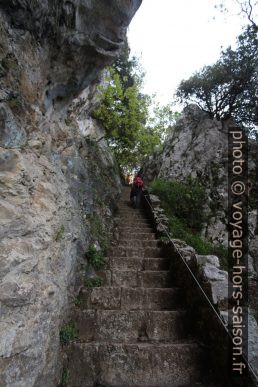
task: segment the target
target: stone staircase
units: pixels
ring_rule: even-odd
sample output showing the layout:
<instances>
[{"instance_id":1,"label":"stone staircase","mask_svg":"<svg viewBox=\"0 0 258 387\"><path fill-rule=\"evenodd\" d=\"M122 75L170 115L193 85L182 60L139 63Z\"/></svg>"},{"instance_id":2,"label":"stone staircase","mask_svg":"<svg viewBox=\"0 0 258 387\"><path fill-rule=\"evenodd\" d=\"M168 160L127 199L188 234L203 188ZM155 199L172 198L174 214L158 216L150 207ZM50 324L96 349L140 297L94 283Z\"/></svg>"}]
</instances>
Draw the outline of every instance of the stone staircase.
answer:
<instances>
[{"instance_id":1,"label":"stone staircase","mask_svg":"<svg viewBox=\"0 0 258 387\"><path fill-rule=\"evenodd\" d=\"M104 286L90 289L84 287L80 295L80 306L76 308L74 319L79 332L79 339L71 343L66 349L67 365L70 372L70 386L77 387L96 386L143 387L188 386L200 386L203 373L204 355L203 351L200 347L189 335L191 324L184 308L184 304L180 289L176 288L171 282L169 270L170 260L161 256L161 250L158 246L158 242L148 221L140 210L135 210L128 205L129 189L125 188L119 207L118 219L119 239L117 245L110 247L108 257L108 267L102 275L104 279Z\"/></svg>"}]
</instances>

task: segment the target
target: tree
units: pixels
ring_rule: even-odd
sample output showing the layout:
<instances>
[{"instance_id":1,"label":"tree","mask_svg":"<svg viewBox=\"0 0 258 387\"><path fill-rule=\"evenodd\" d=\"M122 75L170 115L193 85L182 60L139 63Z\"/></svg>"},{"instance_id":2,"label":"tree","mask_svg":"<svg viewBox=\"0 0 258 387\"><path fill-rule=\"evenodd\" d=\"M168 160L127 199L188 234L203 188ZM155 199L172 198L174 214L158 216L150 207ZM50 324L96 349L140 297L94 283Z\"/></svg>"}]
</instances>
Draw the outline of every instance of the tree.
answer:
<instances>
[{"instance_id":1,"label":"tree","mask_svg":"<svg viewBox=\"0 0 258 387\"><path fill-rule=\"evenodd\" d=\"M171 104L163 105L163 106L158 103L153 103L154 107L153 108L153 113L149 118L148 125L153 128L155 128L156 133L158 133L160 137L162 142L166 141L169 135L173 132L173 128L181 114L173 110L173 105Z\"/></svg>"},{"instance_id":2,"label":"tree","mask_svg":"<svg viewBox=\"0 0 258 387\"><path fill-rule=\"evenodd\" d=\"M253 128L258 125L257 89L258 69L258 53L257 26L252 24L247 26L243 33L238 37L236 51L230 47L221 53L220 59L213 65L204 67L200 72L197 72L187 80L183 80L178 87L176 95L180 102L193 102L198 104L204 111L208 112L211 118L215 117L219 120L225 120L230 117L234 117L236 121L250 128Z\"/></svg>"},{"instance_id":3,"label":"tree","mask_svg":"<svg viewBox=\"0 0 258 387\"><path fill-rule=\"evenodd\" d=\"M101 97L99 106L94 113L94 117L101 121L106 131L106 137L111 148L121 169L125 173L139 167L143 159L154 150L155 146L160 143L160 138L155 128L148 127L146 123L148 119L148 109L151 101L149 96L141 93L140 88L143 78L143 74L136 58L130 59L129 56L130 51L127 42L120 56L113 66L108 69L108 75L106 79L106 86L100 88Z\"/></svg>"},{"instance_id":4,"label":"tree","mask_svg":"<svg viewBox=\"0 0 258 387\"><path fill-rule=\"evenodd\" d=\"M254 26L256 26L256 24L254 20L254 9L255 7L258 3L257 1L247 0L234 0L234 1L238 6L240 11L239 12L242 16L246 17L249 23L250 23ZM228 13L229 11L228 7L227 6L227 0L222 0L214 6L219 10L224 13Z\"/></svg>"}]
</instances>

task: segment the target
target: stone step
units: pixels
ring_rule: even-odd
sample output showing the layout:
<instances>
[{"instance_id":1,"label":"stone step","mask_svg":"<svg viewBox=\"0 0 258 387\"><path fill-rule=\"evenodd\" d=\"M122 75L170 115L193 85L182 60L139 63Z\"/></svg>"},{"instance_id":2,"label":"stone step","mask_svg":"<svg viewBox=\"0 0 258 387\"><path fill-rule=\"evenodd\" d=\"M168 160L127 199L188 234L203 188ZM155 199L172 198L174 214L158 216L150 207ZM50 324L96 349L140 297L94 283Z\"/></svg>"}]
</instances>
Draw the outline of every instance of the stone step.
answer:
<instances>
[{"instance_id":1,"label":"stone step","mask_svg":"<svg viewBox=\"0 0 258 387\"><path fill-rule=\"evenodd\" d=\"M131 218L125 217L127 218L122 218L116 217L115 219L114 217L115 224L119 224L120 223L123 225L127 225L131 227L137 224L138 227L147 226L145 225L150 225L150 221L148 219L142 218Z\"/></svg>"},{"instance_id":2,"label":"stone step","mask_svg":"<svg viewBox=\"0 0 258 387\"><path fill-rule=\"evenodd\" d=\"M121 387L152 387L193 386L195 382L200 380L203 353L198 345L194 343L158 344L142 343L135 344L113 343L101 343L97 342L89 343L81 343L75 342L70 344L67 350L68 358L70 358L69 368L70 374L70 385L78 387L98 386Z\"/></svg>"},{"instance_id":3,"label":"stone step","mask_svg":"<svg viewBox=\"0 0 258 387\"><path fill-rule=\"evenodd\" d=\"M106 270L102 272L98 272L98 276L100 276L103 280L103 285L108 286L128 287L159 288L169 287L171 284L170 272L166 271L153 271L131 270Z\"/></svg>"},{"instance_id":4,"label":"stone step","mask_svg":"<svg viewBox=\"0 0 258 387\"><path fill-rule=\"evenodd\" d=\"M119 246L115 246L117 247L112 247L108 249L107 254L108 257L116 256L117 257L126 257L130 258L135 257L143 258L146 257L153 258L160 257L161 253L161 248L156 247L136 248L125 247Z\"/></svg>"},{"instance_id":5,"label":"stone step","mask_svg":"<svg viewBox=\"0 0 258 387\"><path fill-rule=\"evenodd\" d=\"M137 239L134 240L125 238L127 239L122 238L124 239L119 239L119 244L117 247L139 248L147 248L145 247L152 248L152 247L154 248L158 246L158 240L149 239L145 240Z\"/></svg>"},{"instance_id":6,"label":"stone step","mask_svg":"<svg viewBox=\"0 0 258 387\"><path fill-rule=\"evenodd\" d=\"M187 315L185 311L132 311L110 310L80 310L78 307L75 312L74 319L76 327L79 331L79 339L84 342L95 341L133 342L174 342L187 338Z\"/></svg>"},{"instance_id":7,"label":"stone step","mask_svg":"<svg viewBox=\"0 0 258 387\"><path fill-rule=\"evenodd\" d=\"M121 203L118 205L118 209L119 211L130 212L130 211L133 212L142 212L143 214L144 210L141 208L134 209L132 206L130 201L126 203Z\"/></svg>"},{"instance_id":8,"label":"stone step","mask_svg":"<svg viewBox=\"0 0 258 387\"><path fill-rule=\"evenodd\" d=\"M126 270L130 269L139 270L168 270L170 265L171 260L167 258L135 258L115 257L110 257L106 267L112 270Z\"/></svg>"},{"instance_id":9,"label":"stone step","mask_svg":"<svg viewBox=\"0 0 258 387\"><path fill-rule=\"evenodd\" d=\"M131 232L133 233L121 231L119 234L121 239L140 240L156 240L156 236L155 233L154 233L148 232L150 233L144 232L138 232L140 233Z\"/></svg>"},{"instance_id":10,"label":"stone step","mask_svg":"<svg viewBox=\"0 0 258 387\"><path fill-rule=\"evenodd\" d=\"M144 228L149 227L151 227L153 231L153 229L150 222L148 221L142 221L127 219L128 218L124 219L120 219L119 222L114 223L120 228L120 227L122 228L126 227L133 228L137 227L138 228L137 231L145 232Z\"/></svg>"},{"instance_id":11,"label":"stone step","mask_svg":"<svg viewBox=\"0 0 258 387\"><path fill-rule=\"evenodd\" d=\"M139 217L143 219L147 217L146 216L144 212L140 211L138 211L133 209L130 211L119 211L117 214L118 217Z\"/></svg>"},{"instance_id":12,"label":"stone step","mask_svg":"<svg viewBox=\"0 0 258 387\"><path fill-rule=\"evenodd\" d=\"M132 216L129 215L125 216L119 216L118 219L122 220L124 222L137 223L135 222L145 223L149 223L150 221L150 219L144 217L136 216Z\"/></svg>"},{"instance_id":13,"label":"stone step","mask_svg":"<svg viewBox=\"0 0 258 387\"><path fill-rule=\"evenodd\" d=\"M121 232L136 233L140 232L145 233L149 233L154 234L154 233L153 229L150 224L147 224L143 226L133 225L128 226L125 222L123 226L122 224L118 225L118 231Z\"/></svg>"},{"instance_id":14,"label":"stone step","mask_svg":"<svg viewBox=\"0 0 258 387\"><path fill-rule=\"evenodd\" d=\"M124 310L174 310L180 306L182 294L178 288L136 288L114 287L104 287L95 288L91 289L83 288L80 294L81 309L100 309L115 310L119 309Z\"/></svg>"}]
</instances>

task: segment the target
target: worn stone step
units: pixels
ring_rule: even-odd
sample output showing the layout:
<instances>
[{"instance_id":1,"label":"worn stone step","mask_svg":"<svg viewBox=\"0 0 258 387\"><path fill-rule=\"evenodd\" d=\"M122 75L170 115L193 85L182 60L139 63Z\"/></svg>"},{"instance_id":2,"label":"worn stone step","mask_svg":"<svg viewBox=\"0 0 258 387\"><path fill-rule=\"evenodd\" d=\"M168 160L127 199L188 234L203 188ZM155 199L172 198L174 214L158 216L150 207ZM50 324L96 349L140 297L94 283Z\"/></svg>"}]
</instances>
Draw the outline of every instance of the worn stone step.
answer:
<instances>
[{"instance_id":1,"label":"worn stone step","mask_svg":"<svg viewBox=\"0 0 258 387\"><path fill-rule=\"evenodd\" d=\"M127 218L125 219L120 219L120 221L115 223L118 226L116 227L122 228L126 227L133 228L137 227L139 229L136 231L143 230L140 232L145 232L144 228L149 227L151 227L152 229L151 223L148 221L143 221L127 219Z\"/></svg>"},{"instance_id":2,"label":"worn stone step","mask_svg":"<svg viewBox=\"0 0 258 387\"><path fill-rule=\"evenodd\" d=\"M110 257L107 264L107 268L115 270L126 270L130 269L139 270L168 270L170 265L171 260L167 258L135 258L115 257Z\"/></svg>"},{"instance_id":3,"label":"worn stone step","mask_svg":"<svg viewBox=\"0 0 258 387\"><path fill-rule=\"evenodd\" d=\"M142 343L137 344L111 343L101 343L97 342L89 343L82 343L74 342L69 345L67 352L70 359L69 367L70 375L70 386L83 387L102 385L111 387L154 387L191 386L200 379L202 358L203 354L199 346L194 343L158 344Z\"/></svg>"},{"instance_id":4,"label":"worn stone step","mask_svg":"<svg viewBox=\"0 0 258 387\"><path fill-rule=\"evenodd\" d=\"M121 210L117 211L115 216L122 217L120 216L139 217L145 218L147 214L144 212L138 209L134 209L132 208L128 210Z\"/></svg>"},{"instance_id":5,"label":"worn stone step","mask_svg":"<svg viewBox=\"0 0 258 387\"><path fill-rule=\"evenodd\" d=\"M129 210L134 211L139 211L143 210L141 208L137 209L133 209L132 205L129 199L127 200L123 200L123 201L119 203L118 208L120 210L131 211Z\"/></svg>"},{"instance_id":6,"label":"worn stone step","mask_svg":"<svg viewBox=\"0 0 258 387\"><path fill-rule=\"evenodd\" d=\"M119 247L138 248L136 247L143 248L154 248L158 246L158 240L148 239L147 240L135 239L134 240L125 238L121 239L120 238L118 242L119 243Z\"/></svg>"},{"instance_id":7,"label":"worn stone step","mask_svg":"<svg viewBox=\"0 0 258 387\"><path fill-rule=\"evenodd\" d=\"M115 287L102 287L90 289L85 288L81 291L80 295L81 309L102 309L115 310L119 309L124 310L176 310L181 304L181 291L177 288L137 288Z\"/></svg>"},{"instance_id":8,"label":"worn stone step","mask_svg":"<svg viewBox=\"0 0 258 387\"><path fill-rule=\"evenodd\" d=\"M135 216L128 216L130 215L122 217L115 218L120 220L118 221L121 222L132 225L133 224L139 223L140 225L149 224L151 220L143 217Z\"/></svg>"},{"instance_id":9,"label":"worn stone step","mask_svg":"<svg viewBox=\"0 0 258 387\"><path fill-rule=\"evenodd\" d=\"M170 273L167 271L152 271L132 270L106 270L97 274L103 279L103 285L108 286L129 287L137 287L156 288L169 287L171 283Z\"/></svg>"},{"instance_id":10,"label":"worn stone step","mask_svg":"<svg viewBox=\"0 0 258 387\"><path fill-rule=\"evenodd\" d=\"M128 258L135 257L140 257L138 258L147 257L151 257L155 258L156 257L160 257L161 252L161 248L156 247L136 248L135 248L116 246L117 247L112 247L108 249L107 254L108 257L114 256L121 257L130 257Z\"/></svg>"},{"instance_id":11,"label":"worn stone step","mask_svg":"<svg viewBox=\"0 0 258 387\"><path fill-rule=\"evenodd\" d=\"M117 213L117 217L127 217L136 218L134 217L144 219L146 218L146 215L142 212L136 212L136 210L131 210L133 211L120 211Z\"/></svg>"},{"instance_id":12,"label":"worn stone step","mask_svg":"<svg viewBox=\"0 0 258 387\"><path fill-rule=\"evenodd\" d=\"M140 227L145 226L150 224L150 220L143 218L127 218L129 217L124 218L116 217L114 220L116 224L122 223L122 225L127 225L131 227L137 224L139 228Z\"/></svg>"},{"instance_id":13,"label":"worn stone step","mask_svg":"<svg viewBox=\"0 0 258 387\"><path fill-rule=\"evenodd\" d=\"M133 232L129 232L121 231L119 234L121 239L140 240L154 240L159 241L155 239L157 238L156 237L155 233L148 232L150 233L145 232L141 232L137 233Z\"/></svg>"},{"instance_id":14,"label":"worn stone step","mask_svg":"<svg viewBox=\"0 0 258 387\"><path fill-rule=\"evenodd\" d=\"M168 270L170 266L171 262L171 259L167 258L147 258L143 259L143 270Z\"/></svg>"},{"instance_id":15,"label":"worn stone step","mask_svg":"<svg viewBox=\"0 0 258 387\"><path fill-rule=\"evenodd\" d=\"M147 224L143 226L138 226L137 224L135 225L131 225L129 226L125 223L124 225L120 224L118 227L118 231L120 232L135 233L141 232L142 233L154 233L153 229L150 224Z\"/></svg>"},{"instance_id":16,"label":"worn stone step","mask_svg":"<svg viewBox=\"0 0 258 387\"><path fill-rule=\"evenodd\" d=\"M86 342L91 341L96 341L133 342L155 342L159 341L174 342L187 338L187 316L186 311L132 311L110 310L81 310L77 308L75 312L74 319L76 327L79 331L79 339Z\"/></svg>"}]
</instances>

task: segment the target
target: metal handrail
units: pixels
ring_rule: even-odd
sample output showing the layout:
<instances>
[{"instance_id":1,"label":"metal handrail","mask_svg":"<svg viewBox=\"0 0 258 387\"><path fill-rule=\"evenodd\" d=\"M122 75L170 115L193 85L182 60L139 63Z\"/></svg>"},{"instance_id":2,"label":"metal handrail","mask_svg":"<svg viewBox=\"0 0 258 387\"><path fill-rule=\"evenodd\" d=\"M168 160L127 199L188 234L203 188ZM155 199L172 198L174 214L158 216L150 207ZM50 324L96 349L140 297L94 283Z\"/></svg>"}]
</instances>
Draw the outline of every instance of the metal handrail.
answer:
<instances>
[{"instance_id":1,"label":"metal handrail","mask_svg":"<svg viewBox=\"0 0 258 387\"><path fill-rule=\"evenodd\" d=\"M172 240L170 235L165 228L164 225L161 224L168 238L172 244L174 249L179 256L191 275L194 281L197 285L208 302L216 316L222 325L227 334L232 341L233 337L232 335L231 335L222 318L218 313L211 302L209 298L205 292L197 279L186 261ZM252 366L249 362L245 355L242 352L242 356L246 363L248 367L248 368L255 379L257 383L258 379L254 370ZM153 214L154 210L148 198L145 194L143 195Z\"/></svg>"}]
</instances>

